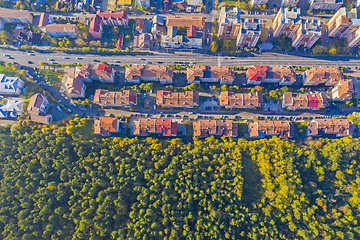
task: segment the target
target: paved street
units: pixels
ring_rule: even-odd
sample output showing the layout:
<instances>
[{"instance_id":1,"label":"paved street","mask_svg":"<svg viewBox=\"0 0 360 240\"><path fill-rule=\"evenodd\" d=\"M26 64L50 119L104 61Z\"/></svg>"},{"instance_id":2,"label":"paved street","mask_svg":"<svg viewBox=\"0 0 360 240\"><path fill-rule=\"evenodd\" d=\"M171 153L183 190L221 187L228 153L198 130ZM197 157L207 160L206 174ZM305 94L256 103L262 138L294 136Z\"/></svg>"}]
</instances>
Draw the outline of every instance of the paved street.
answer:
<instances>
[{"instance_id":1,"label":"paved street","mask_svg":"<svg viewBox=\"0 0 360 240\"><path fill-rule=\"evenodd\" d=\"M360 59L353 57L337 57L327 56L321 57L299 56L288 54L273 53L253 54L253 56L247 57L235 57L232 59L223 59L228 56L217 56L205 54L191 53L182 53L178 52L174 53L159 53L155 52L149 55L138 55L134 54L130 55L99 54L84 54L72 53L68 54L63 52L56 51L48 52L42 54L35 52L35 56L28 56L26 52L17 51L4 49L0 49L0 61L11 62L17 62L22 65L26 65L32 67L37 67L40 60L41 62L50 63L49 59L54 59L56 63L64 63L68 64L73 63L93 63L94 60L112 63L116 60L121 61L120 65L128 64L145 64L150 61L153 64L163 64L167 65L172 64L176 61L179 62L194 62L198 65L202 64L209 65L238 66L268 65L293 66L339 66L358 67L360 64ZM11 55L12 59L2 56L5 54ZM28 61L32 61L34 64L28 64ZM64 56L71 58L69 59L63 59ZM146 59L141 61L140 58Z\"/></svg>"}]
</instances>

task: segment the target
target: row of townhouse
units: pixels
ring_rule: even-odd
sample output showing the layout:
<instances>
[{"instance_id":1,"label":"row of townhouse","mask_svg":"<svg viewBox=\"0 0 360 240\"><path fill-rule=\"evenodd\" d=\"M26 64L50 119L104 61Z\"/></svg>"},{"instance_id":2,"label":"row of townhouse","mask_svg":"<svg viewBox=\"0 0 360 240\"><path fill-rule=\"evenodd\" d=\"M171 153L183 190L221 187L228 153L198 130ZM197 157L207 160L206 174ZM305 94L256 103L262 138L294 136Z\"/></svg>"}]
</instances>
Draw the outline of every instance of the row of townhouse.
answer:
<instances>
[{"instance_id":1,"label":"row of townhouse","mask_svg":"<svg viewBox=\"0 0 360 240\"><path fill-rule=\"evenodd\" d=\"M131 131L132 135L143 137L154 135L166 137L174 137L178 136L179 127L178 122L172 119L137 118L133 119ZM354 131L354 127L351 121L344 119L317 119L308 122L307 131L306 130L307 136L317 136L332 135L337 137L352 136ZM258 121L248 124L249 137L257 139L260 138L275 136L282 138L293 138L295 135L295 124L292 122L279 120L281 121ZM199 120L193 123L193 136L203 138L211 136L234 137L239 137L239 132L238 123L231 120ZM109 117L101 117L95 120L94 125L94 133L99 135L106 136L119 132L119 121L117 118Z\"/></svg>"},{"instance_id":2,"label":"row of townhouse","mask_svg":"<svg viewBox=\"0 0 360 240\"><path fill-rule=\"evenodd\" d=\"M115 69L105 64L85 64L81 66L71 67L66 67L63 81L65 84L65 88L68 95L72 98L84 98L85 96L86 87L85 82L99 81L102 83L114 83L115 79Z\"/></svg>"}]
</instances>

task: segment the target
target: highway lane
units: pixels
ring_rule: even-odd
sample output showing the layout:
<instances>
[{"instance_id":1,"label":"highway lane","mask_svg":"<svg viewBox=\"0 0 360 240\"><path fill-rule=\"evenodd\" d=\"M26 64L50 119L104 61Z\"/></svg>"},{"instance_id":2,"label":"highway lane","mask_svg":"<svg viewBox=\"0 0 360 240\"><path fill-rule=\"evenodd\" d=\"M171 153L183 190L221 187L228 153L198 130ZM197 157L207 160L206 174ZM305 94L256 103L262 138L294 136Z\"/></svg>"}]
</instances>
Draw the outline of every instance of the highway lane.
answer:
<instances>
[{"instance_id":1,"label":"highway lane","mask_svg":"<svg viewBox=\"0 0 360 240\"><path fill-rule=\"evenodd\" d=\"M54 59L56 63L62 63L66 64L77 63L93 63L94 60L112 63L116 60L120 61L119 65L130 64L145 64L149 62L152 64L166 64L164 65L174 64L174 62L194 62L198 65L202 64L209 65L238 66L268 65L295 66L340 66L355 67L360 66L360 58L338 57L311 57L290 55L275 53L264 53L261 55L255 55L251 57L234 57L231 59L223 59L228 57L226 56L217 56L193 53L178 53L174 54L170 53L155 53L152 55L126 55L84 54L68 54L63 52L53 51L55 52L42 53L34 52L35 56L28 56L28 52L14 51L15 50L0 49L0 60L7 62L16 62L22 65L37 67L39 62L50 63L50 59ZM2 55L7 54L11 56L10 59ZM32 60L33 64L27 62ZM70 59L65 59L62 57L67 57Z\"/></svg>"}]
</instances>

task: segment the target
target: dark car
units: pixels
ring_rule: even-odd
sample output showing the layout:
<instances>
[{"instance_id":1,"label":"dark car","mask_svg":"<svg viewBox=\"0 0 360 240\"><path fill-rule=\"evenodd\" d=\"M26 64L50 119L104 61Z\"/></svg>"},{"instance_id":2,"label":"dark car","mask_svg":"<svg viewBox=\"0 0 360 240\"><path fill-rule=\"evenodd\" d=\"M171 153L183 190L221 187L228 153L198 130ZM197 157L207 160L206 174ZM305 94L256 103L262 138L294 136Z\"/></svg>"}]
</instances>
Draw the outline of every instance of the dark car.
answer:
<instances>
[{"instance_id":1,"label":"dark car","mask_svg":"<svg viewBox=\"0 0 360 240\"><path fill-rule=\"evenodd\" d=\"M100 62L100 60L93 59L95 60L92 61L96 62Z\"/></svg>"},{"instance_id":2,"label":"dark car","mask_svg":"<svg viewBox=\"0 0 360 240\"><path fill-rule=\"evenodd\" d=\"M28 64L33 64L33 62L32 61L28 61Z\"/></svg>"}]
</instances>

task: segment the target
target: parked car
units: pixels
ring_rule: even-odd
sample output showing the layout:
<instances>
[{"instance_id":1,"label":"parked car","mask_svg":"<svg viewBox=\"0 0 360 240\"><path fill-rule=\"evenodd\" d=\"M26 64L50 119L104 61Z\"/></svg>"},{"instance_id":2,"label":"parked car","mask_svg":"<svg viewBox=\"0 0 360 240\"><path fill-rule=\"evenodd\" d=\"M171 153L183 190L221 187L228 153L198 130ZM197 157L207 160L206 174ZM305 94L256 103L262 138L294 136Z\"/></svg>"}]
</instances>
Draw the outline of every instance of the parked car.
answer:
<instances>
[{"instance_id":1,"label":"parked car","mask_svg":"<svg viewBox=\"0 0 360 240\"><path fill-rule=\"evenodd\" d=\"M62 108L61 110L60 106L57 106L57 109L61 112L62 112Z\"/></svg>"}]
</instances>

